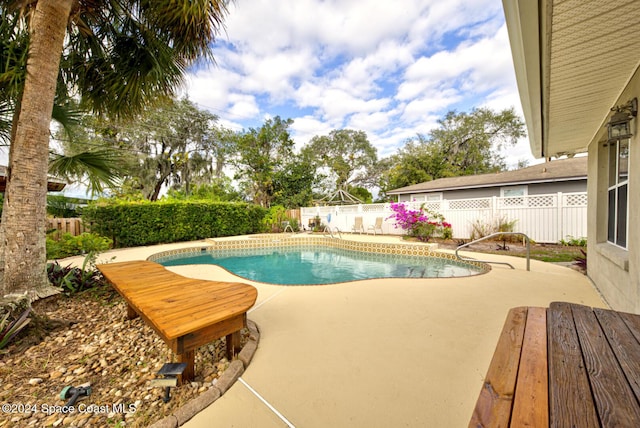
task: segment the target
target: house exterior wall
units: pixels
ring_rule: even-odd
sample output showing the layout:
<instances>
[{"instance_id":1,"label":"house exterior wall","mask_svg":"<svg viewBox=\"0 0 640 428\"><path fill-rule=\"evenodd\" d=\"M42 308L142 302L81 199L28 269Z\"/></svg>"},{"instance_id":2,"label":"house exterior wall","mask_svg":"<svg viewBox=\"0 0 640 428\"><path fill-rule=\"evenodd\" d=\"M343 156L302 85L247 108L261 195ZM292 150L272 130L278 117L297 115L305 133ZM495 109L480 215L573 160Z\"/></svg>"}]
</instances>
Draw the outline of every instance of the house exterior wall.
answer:
<instances>
[{"instance_id":1,"label":"house exterior wall","mask_svg":"<svg viewBox=\"0 0 640 428\"><path fill-rule=\"evenodd\" d=\"M587 189L587 179L580 180L546 183L528 184L528 195L538 195L559 192L568 193L585 192Z\"/></svg>"},{"instance_id":2,"label":"house exterior wall","mask_svg":"<svg viewBox=\"0 0 640 428\"><path fill-rule=\"evenodd\" d=\"M398 202L424 201L424 195L442 194L442 199L447 200L474 199L479 198L496 197L500 196L500 187L492 187L490 188L467 189L438 192L433 192L415 193L403 195L399 195Z\"/></svg>"},{"instance_id":3,"label":"house exterior wall","mask_svg":"<svg viewBox=\"0 0 640 428\"><path fill-rule=\"evenodd\" d=\"M640 212L640 137L639 117L632 121L633 135L630 142L629 157L628 218L627 225L628 229L627 248L623 249L607 242L608 202L608 174L606 138L606 130L604 126L589 145L588 178L588 200L596 202L588 204L588 275L610 306L616 310L636 313L640 313L640 222L637 217ZM634 97L640 97L640 77L637 71L615 105L623 104Z\"/></svg>"},{"instance_id":4,"label":"house exterior wall","mask_svg":"<svg viewBox=\"0 0 640 428\"><path fill-rule=\"evenodd\" d=\"M410 194L399 195L398 202L424 201L425 195L436 194L442 194L442 199L447 200L454 200L499 197L501 196L501 188L511 186L497 186L482 188L456 190L436 192L418 192ZM527 189L528 195L542 195L560 192L565 193L570 193L585 192L587 189L587 179L583 180L561 181L546 183L535 183L527 185Z\"/></svg>"}]
</instances>

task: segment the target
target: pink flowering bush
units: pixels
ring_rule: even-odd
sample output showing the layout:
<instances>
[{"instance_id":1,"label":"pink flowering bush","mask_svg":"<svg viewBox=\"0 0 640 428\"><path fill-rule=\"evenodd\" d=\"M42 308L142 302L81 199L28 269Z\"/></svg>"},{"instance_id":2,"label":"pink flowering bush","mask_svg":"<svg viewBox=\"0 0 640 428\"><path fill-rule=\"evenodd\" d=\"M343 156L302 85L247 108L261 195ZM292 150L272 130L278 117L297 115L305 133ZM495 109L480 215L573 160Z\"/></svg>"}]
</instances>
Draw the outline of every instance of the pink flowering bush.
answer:
<instances>
[{"instance_id":1,"label":"pink flowering bush","mask_svg":"<svg viewBox=\"0 0 640 428\"><path fill-rule=\"evenodd\" d=\"M437 231L442 238L449 239L452 237L452 225L446 222L441 214L430 212L424 209L424 205L421 206L419 210L411 210L403 203L391 203L391 210L395 213L387 218L395 221L394 227L406 230L409 236L413 236L422 241L427 242ZM431 215L431 220L428 216Z\"/></svg>"}]
</instances>

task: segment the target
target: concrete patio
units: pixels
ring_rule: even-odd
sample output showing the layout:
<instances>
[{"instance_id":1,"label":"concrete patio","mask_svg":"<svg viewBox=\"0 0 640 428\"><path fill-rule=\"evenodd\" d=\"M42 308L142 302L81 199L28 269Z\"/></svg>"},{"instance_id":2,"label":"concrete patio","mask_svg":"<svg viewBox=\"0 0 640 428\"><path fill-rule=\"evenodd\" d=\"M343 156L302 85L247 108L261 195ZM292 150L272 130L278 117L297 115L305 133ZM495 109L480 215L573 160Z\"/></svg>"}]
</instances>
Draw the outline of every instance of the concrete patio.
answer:
<instances>
[{"instance_id":1,"label":"concrete patio","mask_svg":"<svg viewBox=\"0 0 640 428\"><path fill-rule=\"evenodd\" d=\"M277 286L244 281L258 288L258 300L247 316L259 326L261 336L258 349L251 363L240 379L219 399L184 425L189 428L208 427L426 427L458 427L467 425L508 310L516 306L548 306L551 301L565 301L597 307L608 307L588 279L580 273L565 267L534 261L527 273L524 259L487 255L488 260L509 260L517 269L494 265L490 273L473 277L444 279L381 279L321 286ZM169 249L202 245L198 242L118 250L103 254L101 260L115 256L115 261L145 259L151 254ZM238 280L235 276L215 266L197 265L170 268L181 275L205 279ZM344 234L343 239L400 242L400 237ZM464 253L470 257L478 257L478 253Z\"/></svg>"}]
</instances>

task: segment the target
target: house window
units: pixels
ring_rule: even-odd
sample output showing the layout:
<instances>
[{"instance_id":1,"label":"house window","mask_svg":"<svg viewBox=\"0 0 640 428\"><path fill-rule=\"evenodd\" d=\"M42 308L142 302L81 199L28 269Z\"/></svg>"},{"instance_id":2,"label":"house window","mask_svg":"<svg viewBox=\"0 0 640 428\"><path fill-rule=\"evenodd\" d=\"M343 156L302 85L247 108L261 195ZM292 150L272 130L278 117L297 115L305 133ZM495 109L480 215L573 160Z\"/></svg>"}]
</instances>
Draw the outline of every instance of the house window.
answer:
<instances>
[{"instance_id":1,"label":"house window","mask_svg":"<svg viewBox=\"0 0 640 428\"><path fill-rule=\"evenodd\" d=\"M608 151L608 229L607 240L612 243L623 248L627 247L628 202L628 177L629 155L629 139L609 143Z\"/></svg>"},{"instance_id":2,"label":"house window","mask_svg":"<svg viewBox=\"0 0 640 428\"><path fill-rule=\"evenodd\" d=\"M528 193L528 188L525 184L524 186L516 186L502 187L500 190L500 194L501 198L499 204L503 207L522 207L526 206L527 202L526 197Z\"/></svg>"},{"instance_id":3,"label":"house window","mask_svg":"<svg viewBox=\"0 0 640 428\"><path fill-rule=\"evenodd\" d=\"M443 197L443 194L441 193L431 193L426 195L425 194L426 202L432 202L441 201Z\"/></svg>"},{"instance_id":4,"label":"house window","mask_svg":"<svg viewBox=\"0 0 640 428\"><path fill-rule=\"evenodd\" d=\"M511 186L509 187L502 187L501 190L501 197L522 197L527 196L528 192L528 190L527 186Z\"/></svg>"}]
</instances>

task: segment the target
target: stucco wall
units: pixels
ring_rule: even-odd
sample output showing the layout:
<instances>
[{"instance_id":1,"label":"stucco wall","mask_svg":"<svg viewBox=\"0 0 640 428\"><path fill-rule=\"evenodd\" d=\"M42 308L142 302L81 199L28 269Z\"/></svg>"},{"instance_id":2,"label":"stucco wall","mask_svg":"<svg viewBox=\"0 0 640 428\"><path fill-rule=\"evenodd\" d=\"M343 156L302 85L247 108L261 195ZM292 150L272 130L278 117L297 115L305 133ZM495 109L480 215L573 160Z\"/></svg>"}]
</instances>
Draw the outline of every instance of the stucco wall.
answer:
<instances>
[{"instance_id":1,"label":"stucco wall","mask_svg":"<svg viewBox=\"0 0 640 428\"><path fill-rule=\"evenodd\" d=\"M632 123L634 135L630 142L629 165L629 185L628 196L629 212L627 250L617 247L607 242L607 214L608 198L607 194L608 178L606 138L606 130L604 126L589 145L588 178L588 275L600 292L613 309L627 312L640 313L640 222L637 217L640 212L640 142L638 117ZM634 97L640 97L640 77L638 71L615 105L623 104ZM603 112L603 116L608 122L608 112Z\"/></svg>"},{"instance_id":2,"label":"stucco wall","mask_svg":"<svg viewBox=\"0 0 640 428\"><path fill-rule=\"evenodd\" d=\"M558 192L568 193L583 192L587 191L587 179L583 180L567 181L562 182L546 183L532 184L528 185L528 195L540 195Z\"/></svg>"}]
</instances>

